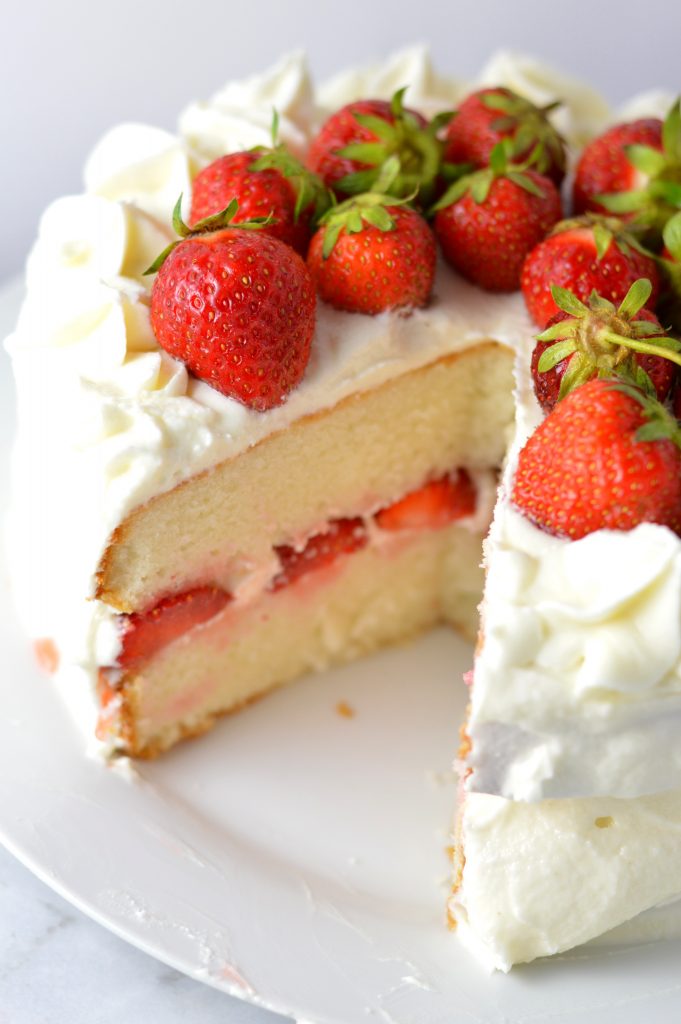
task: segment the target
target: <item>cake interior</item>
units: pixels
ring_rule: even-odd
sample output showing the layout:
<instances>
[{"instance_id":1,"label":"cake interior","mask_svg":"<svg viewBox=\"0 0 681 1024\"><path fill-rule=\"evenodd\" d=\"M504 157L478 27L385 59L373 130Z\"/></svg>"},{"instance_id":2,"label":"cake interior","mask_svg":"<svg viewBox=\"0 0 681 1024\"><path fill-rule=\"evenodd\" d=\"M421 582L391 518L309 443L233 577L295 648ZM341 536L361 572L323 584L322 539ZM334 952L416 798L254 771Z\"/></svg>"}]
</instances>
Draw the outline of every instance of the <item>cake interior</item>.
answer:
<instances>
[{"instance_id":1,"label":"cake interior","mask_svg":"<svg viewBox=\"0 0 681 1024\"><path fill-rule=\"evenodd\" d=\"M197 476L139 509L116 531L100 569L100 599L116 612L122 634L133 616L145 615L176 594L194 593L208 604L203 618L141 658L121 658L100 670L100 737L133 756L153 756L183 737L203 732L217 717L310 670L323 670L446 621L474 639L482 585L481 542L489 523L499 468L513 416L511 350L490 341L438 360L294 424L206 474ZM416 522L399 529L381 528L381 511L440 477L459 478L469 480L474 500L451 522ZM352 543L335 558L304 572L306 551L339 525L357 524ZM284 557L295 562L293 577L282 583Z\"/></svg>"}]
</instances>

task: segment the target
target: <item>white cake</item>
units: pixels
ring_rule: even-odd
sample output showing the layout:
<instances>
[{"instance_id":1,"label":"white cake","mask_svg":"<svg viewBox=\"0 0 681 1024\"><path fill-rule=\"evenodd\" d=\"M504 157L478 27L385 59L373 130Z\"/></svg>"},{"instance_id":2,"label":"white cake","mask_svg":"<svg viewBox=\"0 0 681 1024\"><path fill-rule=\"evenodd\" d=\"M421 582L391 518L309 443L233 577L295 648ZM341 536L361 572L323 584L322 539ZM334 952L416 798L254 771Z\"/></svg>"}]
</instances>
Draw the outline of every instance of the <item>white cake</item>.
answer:
<instances>
[{"instance_id":1,"label":"white cake","mask_svg":"<svg viewBox=\"0 0 681 1024\"><path fill-rule=\"evenodd\" d=\"M663 528L646 526L622 535L597 534L575 543L552 538L522 519L507 501L515 454L540 414L529 388L529 350L534 332L520 296L490 296L439 267L432 305L405 319L392 312L373 318L320 307L312 359L303 381L286 403L264 414L252 412L197 380L157 346L148 319L149 285L142 272L170 239L170 212L179 193L188 199L196 170L221 153L268 142L272 107L279 111L281 139L301 154L323 113L360 96L388 97L408 82L407 102L429 114L456 103L465 87L435 75L423 49L401 53L380 67L343 74L313 93L302 57L289 57L267 74L227 86L210 101L186 109L177 136L139 125L124 125L105 136L86 165L85 194L60 200L45 213L29 264L27 299L9 346L17 380L19 431L14 457L10 550L15 597L27 630L52 660L58 650L58 680L92 736L98 711L102 747L135 754L154 753L274 684L307 668L324 666L445 618L467 629L481 582L475 569L494 498L494 470L509 442L512 355L516 365L516 430L486 551L487 585L467 733L470 740L457 833L456 885L449 909L463 939L497 969L569 948L681 893L681 863L675 842L681 822L681 758L673 748L681 687L679 612L680 541ZM336 585L325 621L309 618L309 643L322 632L323 644L264 684L221 693L212 705L201 692L186 703L195 649L190 647L176 688L145 690L142 672L123 699L114 691L104 729L94 681L115 664L121 650L120 617L143 609L154 587L113 584L111 566L125 539L156 501L232 463L250 467L254 452L275 453L280 439L315 421L333 424L356 399L393 417L400 387L449 372L479 415L479 440L456 423L457 446L431 442L425 456L409 454L412 477L392 467L383 491L377 485L360 508L338 495L304 524L296 512L277 544L312 534L331 515L360 515L371 525L376 511L434 473L465 466L474 476L478 496L475 512L438 537L414 537L400 547L371 527L369 546ZM590 90L523 59L502 55L489 62L479 82L508 85L540 104L562 98L556 124L575 147L613 118L604 102ZM263 557L239 569L216 553L213 577L235 591L244 618L270 615L270 597L261 598L277 567ZM396 622L393 630L338 609L349 587ZM271 643L276 645L301 606L275 610ZM401 589L399 610L382 602L390 587L388 565ZM217 619L196 640L201 659L213 642ZM134 566L147 564L133 543L121 550ZM422 597L407 582L426 566ZM173 570L191 576L175 543ZM164 680L167 666L162 660L147 675ZM474 392L480 366L487 382Z\"/></svg>"}]
</instances>

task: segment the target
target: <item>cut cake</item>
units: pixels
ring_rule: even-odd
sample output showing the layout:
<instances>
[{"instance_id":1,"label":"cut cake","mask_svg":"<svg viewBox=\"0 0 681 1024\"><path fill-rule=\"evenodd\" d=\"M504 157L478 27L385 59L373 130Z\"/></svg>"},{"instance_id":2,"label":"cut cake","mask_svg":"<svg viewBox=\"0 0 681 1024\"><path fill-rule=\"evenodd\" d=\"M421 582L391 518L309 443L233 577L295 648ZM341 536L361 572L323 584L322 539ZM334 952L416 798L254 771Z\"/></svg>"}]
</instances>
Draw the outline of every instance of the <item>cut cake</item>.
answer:
<instances>
[{"instance_id":1,"label":"cut cake","mask_svg":"<svg viewBox=\"0 0 681 1024\"><path fill-rule=\"evenodd\" d=\"M507 499L518 449L540 418L527 370L534 329L519 295L487 294L439 265L431 303L405 317L391 311L372 318L319 305L312 354L304 379L283 404L260 414L195 379L159 347L150 328L147 266L171 239L169 211L202 166L223 153L268 142L271 108L278 109L281 139L302 154L321 112L366 95L386 98L409 82L408 101L428 115L456 104L464 89L435 76L423 51L413 50L377 69L340 76L313 95L302 58L287 59L267 75L227 87L209 103L190 107L181 118L179 138L134 124L115 129L100 143L86 167L86 194L57 201L45 214L28 268L28 296L10 346L17 380L19 431L14 460L10 555L18 607L41 656L72 694L94 694L99 741L109 750L138 757L152 756L255 697L312 669L321 670L446 621L474 638L482 586L481 545L491 519L500 468L515 430L486 553L488 579L463 756L462 798L455 839L455 886L449 910L460 931L486 962L497 968L566 949L681 893L681 862L675 849L681 815L681 762L673 747L680 698L679 539L663 527L644 525L631 534L597 534L577 543L548 536L522 518ZM480 80L510 86L540 104L563 98L557 117L565 137L579 145L608 122L608 108L592 91L521 60L499 56ZM458 517L444 525L386 528L385 511L442 478L454 482L465 496ZM136 616L156 615L171 627L142 659L124 639ZM300 569L306 552L317 560L314 572ZM190 607L191 629L173 631Z\"/></svg>"}]
</instances>

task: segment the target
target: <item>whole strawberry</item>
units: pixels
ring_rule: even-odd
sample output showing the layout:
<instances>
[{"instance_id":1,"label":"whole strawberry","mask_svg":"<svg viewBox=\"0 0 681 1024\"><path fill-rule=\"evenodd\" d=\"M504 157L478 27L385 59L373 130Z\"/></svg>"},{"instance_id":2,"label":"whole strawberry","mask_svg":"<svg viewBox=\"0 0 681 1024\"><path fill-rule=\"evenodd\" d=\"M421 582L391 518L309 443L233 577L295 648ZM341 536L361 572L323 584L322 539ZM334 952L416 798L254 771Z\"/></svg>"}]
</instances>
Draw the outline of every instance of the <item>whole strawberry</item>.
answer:
<instances>
[{"instance_id":1,"label":"whole strawberry","mask_svg":"<svg viewBox=\"0 0 681 1024\"><path fill-rule=\"evenodd\" d=\"M452 115L444 112L429 123L419 113L403 106L404 88L393 95L392 102L373 99L359 100L345 106L331 115L322 126L310 146L307 157L308 166L319 175L330 188L343 195L354 195L374 190L383 167L390 158L397 158L399 170L390 186L390 194L399 197L419 195L422 203L430 202L439 173L443 146L437 135Z\"/></svg>"},{"instance_id":2,"label":"whole strawberry","mask_svg":"<svg viewBox=\"0 0 681 1024\"><path fill-rule=\"evenodd\" d=\"M603 209L627 219L654 249L661 248L665 225L681 206L681 100L675 100L663 123L656 119L647 119L616 126L591 143L584 152L577 168L574 190L575 207L585 209Z\"/></svg>"},{"instance_id":3,"label":"whole strawberry","mask_svg":"<svg viewBox=\"0 0 681 1024\"><path fill-rule=\"evenodd\" d=\"M636 239L624 229L620 221L589 214L558 223L552 232L529 253L522 269L521 286L528 310L537 325L542 326L559 311L550 291L554 285L570 291L584 302L593 291L615 303L621 302L634 282L640 278L650 279L652 287L648 305L653 308L659 292L659 276L654 258L642 251Z\"/></svg>"},{"instance_id":4,"label":"whole strawberry","mask_svg":"<svg viewBox=\"0 0 681 1024\"><path fill-rule=\"evenodd\" d=\"M240 152L222 156L200 171L193 183L192 201L190 221L195 224L225 209L233 198L238 201L238 209L233 219L234 224L258 218L271 218L262 230L290 245L304 257L311 235L311 219L320 206L325 190L321 182L314 183L312 174L292 156L280 150Z\"/></svg>"},{"instance_id":5,"label":"whole strawberry","mask_svg":"<svg viewBox=\"0 0 681 1024\"><path fill-rule=\"evenodd\" d=\"M511 500L524 515L541 528L554 535L578 539L600 529L629 530L643 522L659 523L681 534L681 431L677 422L662 405L631 385L604 379L592 379L566 396L534 431L519 454Z\"/></svg>"},{"instance_id":6,"label":"whole strawberry","mask_svg":"<svg viewBox=\"0 0 681 1024\"><path fill-rule=\"evenodd\" d=\"M681 344L666 335L657 318L644 307L651 291L650 281L642 279L633 284L618 308L594 292L585 305L572 293L554 286L552 293L559 310L539 336L532 355L531 370L535 393L542 408L548 412L571 391L593 377L608 377L618 373L647 384L640 371L646 374L658 400L663 401L668 397L677 374L677 365L681 363Z\"/></svg>"},{"instance_id":7,"label":"whole strawberry","mask_svg":"<svg viewBox=\"0 0 681 1024\"><path fill-rule=\"evenodd\" d=\"M608 209L598 198L606 194L630 192L642 188L650 177L631 161L635 154L629 147L636 146L654 150L659 155L662 151L662 122L656 118L646 118L631 122L615 125L589 143L583 151L577 165L573 189L573 206L576 213L588 211L607 213Z\"/></svg>"},{"instance_id":8,"label":"whole strawberry","mask_svg":"<svg viewBox=\"0 0 681 1024\"><path fill-rule=\"evenodd\" d=\"M223 212L189 228L181 222L179 200L172 220L181 239L167 248L147 272L157 272L151 296L151 324L159 344L174 357L182 360L193 374L219 391L260 412L282 403L301 379L307 365L315 324L315 289L304 262L291 247L259 230L262 225L230 226L237 209L236 200Z\"/></svg>"},{"instance_id":9,"label":"whole strawberry","mask_svg":"<svg viewBox=\"0 0 681 1024\"><path fill-rule=\"evenodd\" d=\"M327 213L312 240L308 255L308 265L321 299L339 309L373 315L388 310L405 310L426 305L432 289L436 262L436 244L433 234L425 220L415 211L383 193L368 193L345 202Z\"/></svg>"},{"instance_id":10,"label":"whole strawberry","mask_svg":"<svg viewBox=\"0 0 681 1024\"><path fill-rule=\"evenodd\" d=\"M520 287L520 275L526 256L562 216L560 195L552 181L531 169L519 168L507 162L507 147L501 142L493 151L490 168L467 175L455 182L435 206L434 228L446 259L463 276L489 291L512 291Z\"/></svg>"},{"instance_id":11,"label":"whole strawberry","mask_svg":"<svg viewBox=\"0 0 681 1024\"><path fill-rule=\"evenodd\" d=\"M444 159L451 164L470 163L479 168L489 165L492 149L505 138L511 141L513 158L520 162L532 157L533 169L551 178L558 186L565 175L566 154L564 141L550 122L548 115L559 103L540 108L506 87L492 87L476 91L462 102L446 129Z\"/></svg>"}]
</instances>

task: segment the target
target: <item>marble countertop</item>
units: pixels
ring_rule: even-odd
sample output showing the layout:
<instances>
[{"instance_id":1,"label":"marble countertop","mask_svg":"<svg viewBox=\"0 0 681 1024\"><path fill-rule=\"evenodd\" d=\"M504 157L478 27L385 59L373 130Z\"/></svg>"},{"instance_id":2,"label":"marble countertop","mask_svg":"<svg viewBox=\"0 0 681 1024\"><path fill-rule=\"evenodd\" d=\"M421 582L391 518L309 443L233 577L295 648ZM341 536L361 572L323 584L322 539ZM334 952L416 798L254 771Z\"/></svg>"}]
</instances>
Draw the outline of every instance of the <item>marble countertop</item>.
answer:
<instances>
[{"instance_id":1,"label":"marble countertop","mask_svg":"<svg viewBox=\"0 0 681 1024\"><path fill-rule=\"evenodd\" d=\"M0 1024L121 1024L184 1024L188 1021L215 1024L283 1024L288 1019L254 1007L193 980L140 951L100 926L50 890L0 845Z\"/></svg>"}]
</instances>

